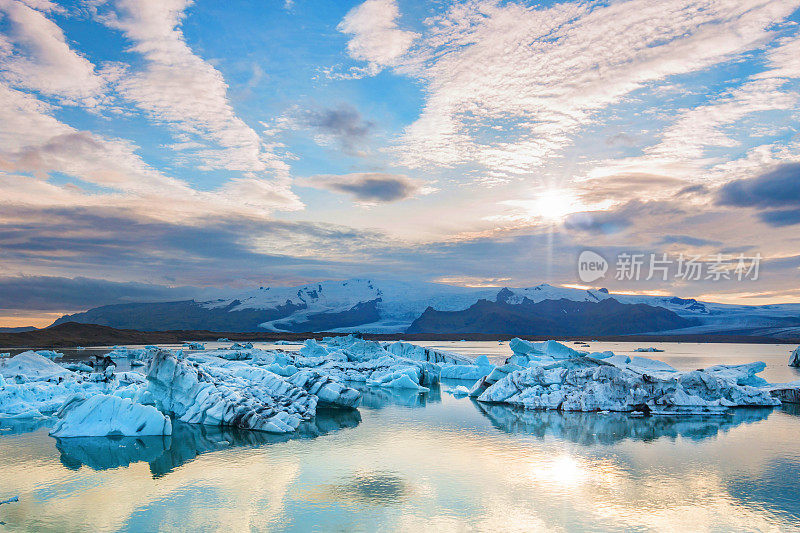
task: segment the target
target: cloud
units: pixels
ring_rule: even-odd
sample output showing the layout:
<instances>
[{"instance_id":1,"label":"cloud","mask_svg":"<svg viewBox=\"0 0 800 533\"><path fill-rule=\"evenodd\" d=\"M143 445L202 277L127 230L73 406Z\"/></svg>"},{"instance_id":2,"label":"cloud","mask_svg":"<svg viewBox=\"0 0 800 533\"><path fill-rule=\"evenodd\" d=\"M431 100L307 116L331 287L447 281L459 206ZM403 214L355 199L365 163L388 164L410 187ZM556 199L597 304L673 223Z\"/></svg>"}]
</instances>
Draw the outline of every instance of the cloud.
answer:
<instances>
[{"instance_id":1,"label":"cloud","mask_svg":"<svg viewBox=\"0 0 800 533\"><path fill-rule=\"evenodd\" d=\"M395 0L368 0L349 11L337 27L339 31L351 36L347 46L348 52L354 59L366 61L368 66L364 74L375 75L384 67L395 65L397 61L410 47L414 40L418 37L416 33L399 29L397 23L400 13Z\"/></svg>"},{"instance_id":2,"label":"cloud","mask_svg":"<svg viewBox=\"0 0 800 533\"><path fill-rule=\"evenodd\" d=\"M683 214L682 208L672 203L663 201L649 201L632 200L604 211L590 211L574 213L566 217L564 223L564 229L598 235L616 234L635 225L640 227L648 223L652 223L666 217L674 220L677 215Z\"/></svg>"},{"instance_id":3,"label":"cloud","mask_svg":"<svg viewBox=\"0 0 800 533\"><path fill-rule=\"evenodd\" d=\"M133 44L129 50L140 53L145 62L145 69L137 71L122 66L114 77L115 85L120 94L132 101L155 121L168 124L177 131L201 139L207 146L192 153L201 161L200 170L220 169L244 172L257 172L272 171L285 178L288 173L288 167L235 112L227 96L228 86L220 72L192 51L186 42L181 27L186 8L192 3L188 0L163 1L159 0L116 0L117 12L98 17L111 27L120 30Z\"/></svg>"},{"instance_id":4,"label":"cloud","mask_svg":"<svg viewBox=\"0 0 800 533\"><path fill-rule=\"evenodd\" d=\"M722 242L714 240L699 238L686 235L665 235L656 242L657 245L681 244L695 247L712 246L718 246L722 244Z\"/></svg>"},{"instance_id":5,"label":"cloud","mask_svg":"<svg viewBox=\"0 0 800 533\"><path fill-rule=\"evenodd\" d=\"M800 163L784 163L765 173L753 178L741 179L730 182L721 187L717 196L717 203L721 205L742 207L771 208L794 207L800 210Z\"/></svg>"},{"instance_id":6,"label":"cloud","mask_svg":"<svg viewBox=\"0 0 800 533\"><path fill-rule=\"evenodd\" d=\"M677 0L654 3L648 0L631 0L608 3L574 2L545 7L528 7L513 3L476 2L456 5L443 15L429 19L429 27L414 50L397 60L396 71L419 78L426 86L426 98L420 117L403 131L396 152L400 162L411 167L477 165L508 175L526 175L573 142L573 136L598 118L599 112L619 102L632 92L675 75L696 72L763 45L775 24L785 20L797 7L792 0L767 2L754 0L733 3ZM777 104L765 103L766 107L786 106L789 99L783 95Z\"/></svg>"},{"instance_id":7,"label":"cloud","mask_svg":"<svg viewBox=\"0 0 800 533\"><path fill-rule=\"evenodd\" d=\"M705 185L699 184L694 185L690 185L682 188L675 194L679 197L684 196L700 196L704 195L708 193L708 189Z\"/></svg>"},{"instance_id":8,"label":"cloud","mask_svg":"<svg viewBox=\"0 0 800 533\"><path fill-rule=\"evenodd\" d=\"M800 208L795 209L767 211L763 212L758 215L761 220L771 226L778 227L800 224Z\"/></svg>"},{"instance_id":9,"label":"cloud","mask_svg":"<svg viewBox=\"0 0 800 533\"><path fill-rule=\"evenodd\" d=\"M379 203L392 202L409 198L417 194L427 192L420 182L404 175L381 173L353 173L344 175L320 175L305 179L301 184L313 187L353 195L357 200L368 203Z\"/></svg>"},{"instance_id":10,"label":"cloud","mask_svg":"<svg viewBox=\"0 0 800 533\"><path fill-rule=\"evenodd\" d=\"M361 231L339 225L240 219L236 220L212 219L201 227L142 219L138 214L124 208L33 208L29 206L0 209L0 276L17 274L97 277L162 283L177 279L180 284L206 285L261 283L264 279L298 278L311 279L331 276L345 265L356 265L370 260L369 250L377 243L382 247L394 242L391 237L373 232Z\"/></svg>"},{"instance_id":11,"label":"cloud","mask_svg":"<svg viewBox=\"0 0 800 533\"><path fill-rule=\"evenodd\" d=\"M567 230L575 230L595 234L613 234L618 233L630 227L633 223L629 216L623 213L619 213L606 211L592 211L569 214L565 219L564 226Z\"/></svg>"},{"instance_id":12,"label":"cloud","mask_svg":"<svg viewBox=\"0 0 800 533\"><path fill-rule=\"evenodd\" d=\"M351 153L356 151L366 140L374 126L373 122L364 120L359 112L353 106L342 104L334 108L312 109L300 113L300 121L302 125L316 130L326 139L334 139L346 151Z\"/></svg>"},{"instance_id":13,"label":"cloud","mask_svg":"<svg viewBox=\"0 0 800 533\"><path fill-rule=\"evenodd\" d=\"M91 109L102 102L106 82L95 70L95 66L87 59L70 48L61 29L43 13L16 0L0 0L0 14L5 14L9 25L7 49L0 45L0 67L2 78L15 87L24 87L59 99L62 103L79 104ZM53 5L44 5L49 10L56 10Z\"/></svg>"},{"instance_id":14,"label":"cloud","mask_svg":"<svg viewBox=\"0 0 800 533\"><path fill-rule=\"evenodd\" d=\"M117 282L79 277L73 278L49 276L0 277L0 309L58 311L84 310L96 306L138 301L143 302L184 300L197 297L210 292L196 287L177 287L173 288L161 285L129 282Z\"/></svg>"}]
</instances>

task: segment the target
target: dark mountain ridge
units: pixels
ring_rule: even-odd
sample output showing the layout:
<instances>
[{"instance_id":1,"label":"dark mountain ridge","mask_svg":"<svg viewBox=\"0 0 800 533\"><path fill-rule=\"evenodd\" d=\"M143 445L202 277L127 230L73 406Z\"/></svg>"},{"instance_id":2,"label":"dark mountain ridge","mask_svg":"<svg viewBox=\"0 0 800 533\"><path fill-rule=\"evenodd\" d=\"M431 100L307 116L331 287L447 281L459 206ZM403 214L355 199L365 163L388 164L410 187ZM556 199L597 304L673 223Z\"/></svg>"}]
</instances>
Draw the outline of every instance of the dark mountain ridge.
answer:
<instances>
[{"instance_id":1,"label":"dark mountain ridge","mask_svg":"<svg viewBox=\"0 0 800 533\"><path fill-rule=\"evenodd\" d=\"M564 299L534 302L526 298L519 304L508 304L500 292L497 301L480 300L465 310L457 311L438 311L430 307L407 329L406 333L471 333L549 335L619 335L676 329L696 325L699 321L681 317L668 309L642 304L623 304L612 298L594 302L582 302Z\"/></svg>"}]
</instances>

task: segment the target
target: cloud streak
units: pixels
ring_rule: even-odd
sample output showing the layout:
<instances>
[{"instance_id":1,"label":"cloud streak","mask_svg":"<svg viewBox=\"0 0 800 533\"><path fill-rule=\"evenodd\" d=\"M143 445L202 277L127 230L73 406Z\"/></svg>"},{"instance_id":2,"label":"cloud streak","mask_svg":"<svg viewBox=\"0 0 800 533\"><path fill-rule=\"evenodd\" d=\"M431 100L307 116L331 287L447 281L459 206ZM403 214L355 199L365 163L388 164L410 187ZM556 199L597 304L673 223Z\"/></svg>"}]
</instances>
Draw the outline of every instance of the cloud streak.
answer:
<instances>
[{"instance_id":1,"label":"cloud streak","mask_svg":"<svg viewBox=\"0 0 800 533\"><path fill-rule=\"evenodd\" d=\"M343 175L319 175L303 180L302 184L313 187L351 195L359 201L367 203L380 203L393 202L410 198L418 194L429 192L428 188L423 187L419 181L402 175L383 173L354 173Z\"/></svg>"}]
</instances>

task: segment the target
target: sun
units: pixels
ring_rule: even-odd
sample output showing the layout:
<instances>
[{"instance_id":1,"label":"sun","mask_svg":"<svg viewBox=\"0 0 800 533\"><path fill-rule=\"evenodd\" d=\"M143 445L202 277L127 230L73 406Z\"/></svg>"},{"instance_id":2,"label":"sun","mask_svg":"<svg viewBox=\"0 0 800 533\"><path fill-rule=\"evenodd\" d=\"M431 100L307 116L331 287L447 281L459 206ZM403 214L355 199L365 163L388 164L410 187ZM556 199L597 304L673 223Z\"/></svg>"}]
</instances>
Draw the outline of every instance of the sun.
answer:
<instances>
[{"instance_id":1,"label":"sun","mask_svg":"<svg viewBox=\"0 0 800 533\"><path fill-rule=\"evenodd\" d=\"M577 205L577 200L571 192L565 190L549 189L539 193L532 203L531 208L531 214L550 222L561 221L569 214L581 210Z\"/></svg>"}]
</instances>

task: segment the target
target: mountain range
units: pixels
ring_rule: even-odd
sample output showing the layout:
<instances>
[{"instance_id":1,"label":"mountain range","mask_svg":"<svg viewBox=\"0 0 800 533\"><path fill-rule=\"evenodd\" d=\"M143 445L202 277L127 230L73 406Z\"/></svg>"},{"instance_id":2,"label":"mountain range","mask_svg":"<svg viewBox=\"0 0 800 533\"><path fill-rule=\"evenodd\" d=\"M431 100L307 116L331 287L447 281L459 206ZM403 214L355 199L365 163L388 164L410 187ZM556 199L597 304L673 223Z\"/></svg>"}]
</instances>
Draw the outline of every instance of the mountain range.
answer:
<instances>
[{"instance_id":1,"label":"mountain range","mask_svg":"<svg viewBox=\"0 0 800 533\"><path fill-rule=\"evenodd\" d=\"M525 288L493 287L465 287L434 283L416 283L362 279L327 281L293 287L262 287L207 301L188 300L171 302L129 303L103 306L59 318L53 325L69 322L88 323L141 331L184 330L299 332L426 333L469 333L543 335L617 335L651 333L688 334L797 335L800 331L800 304L781 304L754 306L721 304L667 296L648 296L610 293L605 289L585 289L557 287L546 284Z\"/></svg>"}]
</instances>

